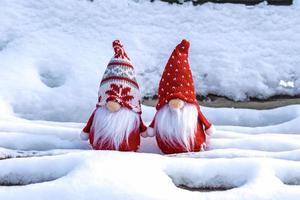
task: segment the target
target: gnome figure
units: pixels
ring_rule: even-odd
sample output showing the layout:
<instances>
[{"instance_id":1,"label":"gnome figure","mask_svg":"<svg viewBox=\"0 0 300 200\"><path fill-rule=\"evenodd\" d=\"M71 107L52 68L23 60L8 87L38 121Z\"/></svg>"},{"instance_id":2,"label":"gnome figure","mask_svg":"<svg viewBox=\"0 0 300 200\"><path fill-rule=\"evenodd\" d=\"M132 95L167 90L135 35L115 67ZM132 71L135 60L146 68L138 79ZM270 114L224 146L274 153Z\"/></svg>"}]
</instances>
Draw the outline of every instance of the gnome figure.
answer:
<instances>
[{"instance_id":1,"label":"gnome figure","mask_svg":"<svg viewBox=\"0 0 300 200\"><path fill-rule=\"evenodd\" d=\"M155 136L159 147L163 153L168 154L187 152L196 152L201 150L206 145L206 134L212 134L213 128L212 124L207 120L200 110L200 106L198 105L191 72L188 60L188 52L190 44L187 40L182 40L182 42L176 46L167 63L161 79L160 81L158 95L158 102L156 106L156 114L146 133L144 136Z\"/></svg>"},{"instance_id":2,"label":"gnome figure","mask_svg":"<svg viewBox=\"0 0 300 200\"><path fill-rule=\"evenodd\" d=\"M95 150L110 150L131 151L135 151L139 148L140 142L140 133L145 131L146 128L141 118L141 111L139 87L135 77L134 67L126 53L123 46L119 40L115 40L112 45L115 53L108 65L100 84L98 95L98 102L94 111L91 115L86 125L81 133L81 138L85 140L89 139L90 143Z\"/></svg>"}]
</instances>

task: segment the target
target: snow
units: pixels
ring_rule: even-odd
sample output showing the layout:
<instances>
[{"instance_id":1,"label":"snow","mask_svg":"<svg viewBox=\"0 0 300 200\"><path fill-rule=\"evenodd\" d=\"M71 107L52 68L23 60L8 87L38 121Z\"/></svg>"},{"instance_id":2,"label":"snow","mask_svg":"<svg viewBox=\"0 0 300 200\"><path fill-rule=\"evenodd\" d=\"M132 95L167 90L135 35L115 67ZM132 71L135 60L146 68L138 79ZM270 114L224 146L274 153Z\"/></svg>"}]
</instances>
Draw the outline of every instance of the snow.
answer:
<instances>
[{"instance_id":1,"label":"snow","mask_svg":"<svg viewBox=\"0 0 300 200\"><path fill-rule=\"evenodd\" d=\"M0 5L0 101L8 104L15 113L24 118L39 120L84 122L96 102L98 85L107 64L113 53L110 43L117 38L122 41L135 66L143 97L156 94L161 73L173 48L185 37L191 41L190 62L198 95L214 94L226 96L235 100L246 100L250 97L265 98L275 95L300 95L299 85L300 41L300 21L299 2L292 6L269 6L264 3L256 6L250 6L226 4L208 4L193 7L191 2L183 5L171 5L157 0L153 3L143 0L136 1L128 0L96 0L92 2L85 0L39 0L1 0Z\"/></svg>"},{"instance_id":2,"label":"snow","mask_svg":"<svg viewBox=\"0 0 300 200\"><path fill-rule=\"evenodd\" d=\"M289 87L292 88L296 87L294 86L294 82L292 81L286 81L280 80L279 86L280 85L287 88Z\"/></svg>"},{"instance_id":3,"label":"snow","mask_svg":"<svg viewBox=\"0 0 300 200\"><path fill-rule=\"evenodd\" d=\"M1 0L0 6L0 199L10 200L25 199L35 200L72 199L140 199L237 199L241 200L300 199L300 105L294 105L268 110L261 110L201 107L204 113L216 127L217 131L210 137L208 150L202 152L178 154L166 156L161 153L154 138L142 138L139 152L92 151L88 142L80 140L79 134L95 104L99 82L107 64L113 53L110 43L117 38L122 41L135 66L142 94L146 96L156 94L159 79L168 57L175 46L183 37L191 40L190 61L198 94L205 95L209 93L226 96L235 100L245 100L250 97L264 98L275 95L295 95L300 93L299 86L300 21L299 0L291 7L278 7L265 5L249 6L226 4L207 4L195 7L190 3L178 6L157 1L153 3L143 0L96 0L92 3L85 0L39 0ZM142 120L149 124L155 113L155 108L143 106Z\"/></svg>"},{"instance_id":4,"label":"snow","mask_svg":"<svg viewBox=\"0 0 300 200\"><path fill-rule=\"evenodd\" d=\"M161 153L154 138L142 138L140 153L109 151L91 151L87 141L80 141L79 134L84 123L57 122L28 120L17 117L12 114L1 118L0 127L0 199L13 200L22 198L34 200L39 199L161 199L237 199L241 200L254 199L260 200L275 199L298 199L300 192L300 137L298 126L294 126L294 121L300 118L300 105L294 105L276 109L259 111L259 110L219 108L211 108L201 107L204 114L211 117L218 131L211 136L209 150L202 152L177 154L166 156ZM148 125L156 111L153 107L143 106L143 118ZM235 120L224 120L224 116L235 117ZM255 119L264 119L263 122Z\"/></svg>"}]
</instances>

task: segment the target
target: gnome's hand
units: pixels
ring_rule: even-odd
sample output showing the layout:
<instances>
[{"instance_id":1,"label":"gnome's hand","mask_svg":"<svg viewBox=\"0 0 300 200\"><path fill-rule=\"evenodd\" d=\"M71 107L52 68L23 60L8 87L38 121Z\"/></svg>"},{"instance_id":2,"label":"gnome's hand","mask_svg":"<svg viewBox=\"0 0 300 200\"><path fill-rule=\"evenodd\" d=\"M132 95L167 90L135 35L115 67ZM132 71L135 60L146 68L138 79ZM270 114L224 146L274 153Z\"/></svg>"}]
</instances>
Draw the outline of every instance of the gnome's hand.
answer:
<instances>
[{"instance_id":1,"label":"gnome's hand","mask_svg":"<svg viewBox=\"0 0 300 200\"><path fill-rule=\"evenodd\" d=\"M169 101L169 106L172 108L177 109L181 109L184 105L184 101L183 101L180 99L173 99Z\"/></svg>"},{"instance_id":2,"label":"gnome's hand","mask_svg":"<svg viewBox=\"0 0 300 200\"><path fill-rule=\"evenodd\" d=\"M147 130L145 130L145 131L141 133L141 135L143 138L147 138L148 137Z\"/></svg>"},{"instance_id":3,"label":"gnome's hand","mask_svg":"<svg viewBox=\"0 0 300 200\"><path fill-rule=\"evenodd\" d=\"M89 138L89 136L87 132L86 134L83 130L80 134L80 138L83 140L88 140Z\"/></svg>"},{"instance_id":4,"label":"gnome's hand","mask_svg":"<svg viewBox=\"0 0 300 200\"><path fill-rule=\"evenodd\" d=\"M211 126L211 127L205 130L205 133L209 136L213 135L216 131L215 127L212 125Z\"/></svg>"},{"instance_id":5,"label":"gnome's hand","mask_svg":"<svg viewBox=\"0 0 300 200\"><path fill-rule=\"evenodd\" d=\"M150 127L149 127L145 130L147 131L142 132L141 135L141 136L145 138L148 137L154 137L155 135L155 133L154 128Z\"/></svg>"},{"instance_id":6,"label":"gnome's hand","mask_svg":"<svg viewBox=\"0 0 300 200\"><path fill-rule=\"evenodd\" d=\"M107 102L106 106L110 112L116 112L120 110L121 106L120 104L114 101L110 101L108 102Z\"/></svg>"}]
</instances>

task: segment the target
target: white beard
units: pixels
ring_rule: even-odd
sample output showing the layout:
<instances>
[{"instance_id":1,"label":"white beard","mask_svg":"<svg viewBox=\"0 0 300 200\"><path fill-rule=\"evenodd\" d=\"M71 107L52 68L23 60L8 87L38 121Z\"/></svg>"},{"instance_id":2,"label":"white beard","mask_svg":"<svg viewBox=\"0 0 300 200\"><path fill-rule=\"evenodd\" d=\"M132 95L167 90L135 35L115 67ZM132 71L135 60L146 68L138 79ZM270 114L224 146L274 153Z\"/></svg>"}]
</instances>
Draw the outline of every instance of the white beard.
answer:
<instances>
[{"instance_id":1,"label":"white beard","mask_svg":"<svg viewBox=\"0 0 300 200\"><path fill-rule=\"evenodd\" d=\"M197 109L195 105L186 103L183 108L179 109L174 109L167 105L166 105L158 111L155 121L155 127L163 142L173 145L177 145L179 144L187 148L186 150L190 151L194 142L194 136L197 129L198 119L198 113Z\"/></svg>"},{"instance_id":2,"label":"white beard","mask_svg":"<svg viewBox=\"0 0 300 200\"><path fill-rule=\"evenodd\" d=\"M129 136L134 130L138 129L140 125L140 121L139 114L132 111L127 108L122 108L116 112L111 112L104 106L98 108L95 113L94 119L91 128L94 135L93 145L97 145L99 138L101 138L101 143L109 142L114 145L115 149L119 149L119 147L124 140L128 141Z\"/></svg>"}]
</instances>

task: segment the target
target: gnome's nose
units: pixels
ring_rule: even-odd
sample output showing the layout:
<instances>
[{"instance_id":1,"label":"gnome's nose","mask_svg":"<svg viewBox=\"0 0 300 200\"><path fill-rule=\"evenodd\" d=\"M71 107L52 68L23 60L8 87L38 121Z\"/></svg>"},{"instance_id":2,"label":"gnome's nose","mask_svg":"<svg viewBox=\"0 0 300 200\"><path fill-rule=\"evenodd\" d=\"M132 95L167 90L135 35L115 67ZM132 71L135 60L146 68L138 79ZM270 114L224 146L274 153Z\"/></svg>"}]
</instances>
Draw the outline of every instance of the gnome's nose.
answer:
<instances>
[{"instance_id":1,"label":"gnome's nose","mask_svg":"<svg viewBox=\"0 0 300 200\"><path fill-rule=\"evenodd\" d=\"M185 53L187 54L189 49L190 45L189 41L185 39L183 39L179 45L177 47L180 52Z\"/></svg>"}]
</instances>

